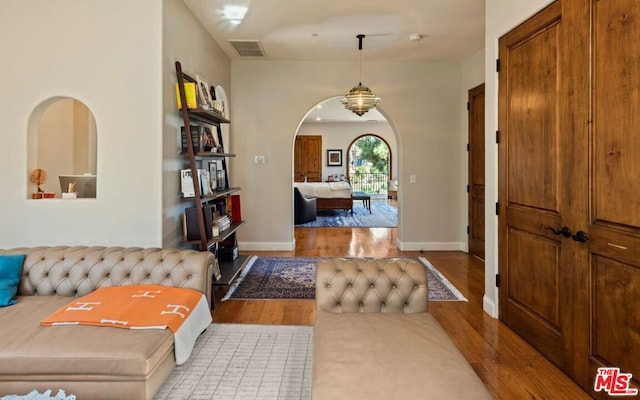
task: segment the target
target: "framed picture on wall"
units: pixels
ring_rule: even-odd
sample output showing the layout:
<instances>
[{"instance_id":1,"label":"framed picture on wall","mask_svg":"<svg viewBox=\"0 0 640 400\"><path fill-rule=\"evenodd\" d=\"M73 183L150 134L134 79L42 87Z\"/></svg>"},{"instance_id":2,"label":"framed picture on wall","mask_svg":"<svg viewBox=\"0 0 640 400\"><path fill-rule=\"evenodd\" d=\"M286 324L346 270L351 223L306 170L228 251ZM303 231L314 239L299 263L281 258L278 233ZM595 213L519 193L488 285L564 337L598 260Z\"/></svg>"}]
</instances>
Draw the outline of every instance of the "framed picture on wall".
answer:
<instances>
[{"instance_id":1,"label":"framed picture on wall","mask_svg":"<svg viewBox=\"0 0 640 400\"><path fill-rule=\"evenodd\" d=\"M327 150L327 166L342 166L342 150L340 149L335 149L331 150Z\"/></svg>"}]
</instances>

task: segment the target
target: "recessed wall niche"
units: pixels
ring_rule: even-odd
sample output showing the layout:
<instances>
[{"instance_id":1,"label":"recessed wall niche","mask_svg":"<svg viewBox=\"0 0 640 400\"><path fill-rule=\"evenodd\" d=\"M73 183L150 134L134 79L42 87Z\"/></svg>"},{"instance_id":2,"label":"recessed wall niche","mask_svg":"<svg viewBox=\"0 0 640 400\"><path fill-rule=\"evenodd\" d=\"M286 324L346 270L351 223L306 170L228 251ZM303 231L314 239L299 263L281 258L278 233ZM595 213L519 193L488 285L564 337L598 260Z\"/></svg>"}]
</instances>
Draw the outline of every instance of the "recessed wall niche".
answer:
<instances>
[{"instance_id":1,"label":"recessed wall niche","mask_svg":"<svg viewBox=\"0 0 640 400\"><path fill-rule=\"evenodd\" d=\"M55 97L42 102L33 112L29 120L27 147L28 151L27 180L27 199L66 198L96 198L97 168L97 131L94 115L85 104L76 99L68 97ZM75 194L62 194L69 191L69 182Z\"/></svg>"}]
</instances>

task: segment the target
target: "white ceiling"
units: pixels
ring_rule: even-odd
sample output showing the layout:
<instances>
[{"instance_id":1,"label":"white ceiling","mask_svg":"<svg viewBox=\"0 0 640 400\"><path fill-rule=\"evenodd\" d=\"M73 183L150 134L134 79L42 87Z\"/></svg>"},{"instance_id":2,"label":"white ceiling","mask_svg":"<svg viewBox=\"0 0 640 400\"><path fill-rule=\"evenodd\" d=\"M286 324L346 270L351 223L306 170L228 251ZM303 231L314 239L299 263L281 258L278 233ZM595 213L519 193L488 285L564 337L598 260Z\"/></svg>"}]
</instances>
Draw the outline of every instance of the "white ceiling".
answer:
<instances>
[{"instance_id":1,"label":"white ceiling","mask_svg":"<svg viewBox=\"0 0 640 400\"><path fill-rule=\"evenodd\" d=\"M266 56L257 59L274 60L346 61L359 59L357 34L365 34L361 58L366 61L462 61L484 47L484 0L299 0L183 0L231 59L241 58L228 41L258 41ZM227 5L246 6L248 10L242 23L234 24L224 18L222 10ZM382 116L373 109L361 118L352 115L360 120L377 119ZM416 34L423 37L418 41L411 41L409 37ZM325 110L336 109L330 104L326 104ZM325 122L338 116L326 115ZM334 106L343 107L336 98ZM243 57L243 59L256 59L256 57Z\"/></svg>"}]
</instances>

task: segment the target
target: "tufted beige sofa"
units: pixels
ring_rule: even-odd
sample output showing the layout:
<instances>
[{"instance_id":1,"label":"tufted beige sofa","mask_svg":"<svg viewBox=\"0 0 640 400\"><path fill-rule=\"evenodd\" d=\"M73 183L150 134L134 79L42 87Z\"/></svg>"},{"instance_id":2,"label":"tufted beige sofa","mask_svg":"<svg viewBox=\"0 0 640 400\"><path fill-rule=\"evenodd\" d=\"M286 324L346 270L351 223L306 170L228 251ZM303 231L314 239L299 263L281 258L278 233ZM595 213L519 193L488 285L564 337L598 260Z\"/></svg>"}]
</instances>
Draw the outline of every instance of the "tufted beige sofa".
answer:
<instances>
[{"instance_id":1,"label":"tufted beige sofa","mask_svg":"<svg viewBox=\"0 0 640 400\"><path fill-rule=\"evenodd\" d=\"M423 266L417 260L395 259L333 259L318 262L316 279L316 296L317 308L314 332L314 350L312 395L314 400L363 399L370 400L441 399L491 399L490 394L474 371L438 323L427 311L427 277Z\"/></svg>"},{"instance_id":2,"label":"tufted beige sofa","mask_svg":"<svg viewBox=\"0 0 640 400\"><path fill-rule=\"evenodd\" d=\"M0 250L0 254L26 254L16 305L0 308L0 397L7 394L25 394L35 389L40 391L64 389L67 394L75 394L79 400L122 399L151 399L174 367L173 334L168 330L131 330L86 326L41 327L40 321L72 300L74 296L82 296L100 287L140 284L155 284L196 289L204 293L211 303L211 282L214 257L211 253L176 249L104 247L59 247L16 248L8 250Z\"/></svg>"}]
</instances>

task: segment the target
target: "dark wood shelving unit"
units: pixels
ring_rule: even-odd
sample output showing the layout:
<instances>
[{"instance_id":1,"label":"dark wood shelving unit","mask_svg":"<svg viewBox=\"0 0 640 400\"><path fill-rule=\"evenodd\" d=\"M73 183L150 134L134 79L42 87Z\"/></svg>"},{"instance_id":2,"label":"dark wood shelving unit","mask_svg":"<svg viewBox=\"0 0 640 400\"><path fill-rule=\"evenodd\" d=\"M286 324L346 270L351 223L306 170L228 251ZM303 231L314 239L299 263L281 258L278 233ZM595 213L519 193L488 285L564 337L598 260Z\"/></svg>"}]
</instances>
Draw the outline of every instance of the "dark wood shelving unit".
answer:
<instances>
[{"instance_id":1,"label":"dark wood shelving unit","mask_svg":"<svg viewBox=\"0 0 640 400\"><path fill-rule=\"evenodd\" d=\"M215 237L207 239L205 219L203 209L205 204L214 200L225 199L225 202L230 201L229 196L242 190L238 187L229 187L226 159L237 156L231 153L201 152L195 152L192 134L185 134L188 152L180 154L189 161L189 168L192 176L195 195L188 197L180 197L181 201L195 202L199 234L200 240L183 240L180 244L204 251L210 251L214 253L218 261L221 277L212 281L215 287L231 285L245 265L249 257L240 254L234 261L222 261L219 256L223 242L237 246L236 232L245 224L244 220L232 222L229 228L222 231ZM201 123L216 127L218 143L224 148L221 125L231 123L221 113L198 108L190 110L187 106L184 82L196 82L193 78L183 72L180 62L175 63L179 95L181 104L184 105L180 111L185 128ZM198 163L212 159L221 160L224 173L224 187L216 189L212 194L202 195L198 174ZM189 128L184 130L189 133Z\"/></svg>"}]
</instances>

